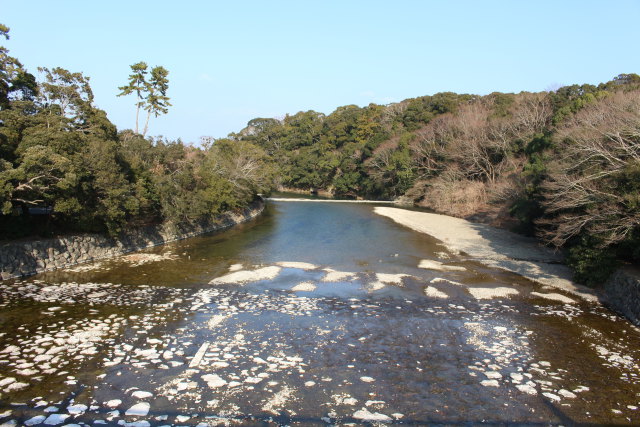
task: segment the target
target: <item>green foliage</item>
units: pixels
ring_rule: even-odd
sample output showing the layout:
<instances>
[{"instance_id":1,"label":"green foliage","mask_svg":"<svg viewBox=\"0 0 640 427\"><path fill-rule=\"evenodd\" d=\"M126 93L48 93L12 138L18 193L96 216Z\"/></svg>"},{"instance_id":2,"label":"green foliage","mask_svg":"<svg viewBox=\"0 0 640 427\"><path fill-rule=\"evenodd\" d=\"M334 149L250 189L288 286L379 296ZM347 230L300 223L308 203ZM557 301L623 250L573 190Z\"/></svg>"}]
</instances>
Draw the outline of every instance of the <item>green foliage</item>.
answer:
<instances>
[{"instance_id":1,"label":"green foliage","mask_svg":"<svg viewBox=\"0 0 640 427\"><path fill-rule=\"evenodd\" d=\"M602 243L591 237L583 236L578 241L569 248L567 259L567 264L574 270L574 280L585 285L594 286L601 284L613 273L618 264L616 260L616 253L609 248L598 246Z\"/></svg>"},{"instance_id":2,"label":"green foliage","mask_svg":"<svg viewBox=\"0 0 640 427\"><path fill-rule=\"evenodd\" d=\"M105 113L93 105L93 96L88 77L60 68L39 68L43 78L39 84L16 59L8 56L6 49L0 47L0 239L74 231L94 231L115 234L128 227L161 222L180 224L208 219L224 210L241 208L253 200L257 192L269 192L273 186L274 174L272 163L262 148L245 141L223 141L203 149L160 138L146 138L135 130L118 132ZM120 95L135 94L137 98L136 108L147 110L147 124L150 115L165 114L169 105L167 70L156 66L148 73L146 63L133 64L128 84L122 87ZM299 126L322 125L322 115L312 113L302 115ZM8 28L0 25L0 35L7 36ZM266 131L273 122L267 120L261 131Z\"/></svg>"}]
</instances>

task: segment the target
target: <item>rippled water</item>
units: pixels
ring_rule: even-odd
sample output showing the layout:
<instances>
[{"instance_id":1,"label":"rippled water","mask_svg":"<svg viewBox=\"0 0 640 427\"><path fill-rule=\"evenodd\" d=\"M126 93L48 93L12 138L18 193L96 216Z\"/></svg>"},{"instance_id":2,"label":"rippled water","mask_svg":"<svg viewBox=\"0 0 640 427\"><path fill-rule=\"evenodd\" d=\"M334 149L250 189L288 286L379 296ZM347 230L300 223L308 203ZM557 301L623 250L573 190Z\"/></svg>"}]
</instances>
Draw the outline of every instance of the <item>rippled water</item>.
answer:
<instances>
[{"instance_id":1,"label":"rippled water","mask_svg":"<svg viewBox=\"0 0 640 427\"><path fill-rule=\"evenodd\" d=\"M403 228L373 213L371 205L273 202L259 219L226 232L195 238L138 253L3 284L0 296L0 423L28 424L191 425L241 424L317 425L351 423L463 424L468 423L561 424L586 423L638 424L640 403L639 330L602 307L535 284L510 273L494 270L450 253L435 240Z\"/></svg>"}]
</instances>

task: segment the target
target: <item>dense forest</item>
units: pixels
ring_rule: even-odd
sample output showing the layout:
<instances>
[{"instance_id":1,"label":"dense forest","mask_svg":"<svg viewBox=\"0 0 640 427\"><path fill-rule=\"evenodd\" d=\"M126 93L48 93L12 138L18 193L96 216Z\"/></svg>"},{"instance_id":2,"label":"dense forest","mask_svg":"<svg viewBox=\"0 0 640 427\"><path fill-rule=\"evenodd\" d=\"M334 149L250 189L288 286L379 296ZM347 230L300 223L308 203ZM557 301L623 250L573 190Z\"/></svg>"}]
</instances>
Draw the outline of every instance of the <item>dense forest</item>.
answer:
<instances>
[{"instance_id":1,"label":"dense forest","mask_svg":"<svg viewBox=\"0 0 640 427\"><path fill-rule=\"evenodd\" d=\"M446 92L407 100L384 106L372 104L363 108L353 105L340 107L328 116L311 110L288 115L282 119L258 118L251 120L246 128L230 136L224 143L250 143L260 147L277 163L282 187L296 190L323 191L340 198L398 199L443 213L510 227L519 232L540 237L548 244L568 250L568 262L576 271L576 281L593 284L602 282L620 261L637 262L640 255L640 75L623 74L606 83L565 86L553 91L537 93L494 93L484 96Z\"/></svg>"},{"instance_id":2,"label":"dense forest","mask_svg":"<svg viewBox=\"0 0 640 427\"><path fill-rule=\"evenodd\" d=\"M211 217L222 211L244 207L259 193L267 193L275 188L324 192L339 198L396 199L447 214L482 221L539 237L546 243L565 250L579 282L601 283L620 262L638 263L640 252L640 75L623 73L607 83L574 85L539 93L494 93L483 96L445 92L386 105L342 106L329 115L309 110L280 118L254 118L243 130L198 146L146 136L150 116L167 113L168 70L157 66L149 74L145 62L132 65L128 85L120 87L121 95L136 95L136 129L119 131L95 105L88 76L60 68L40 68L38 79L0 46L0 239L74 231L117 233L125 227L163 222L182 223ZM140 109L147 111L143 133L137 131ZM0 36L8 37L8 28L0 25Z\"/></svg>"},{"instance_id":3,"label":"dense forest","mask_svg":"<svg viewBox=\"0 0 640 427\"><path fill-rule=\"evenodd\" d=\"M146 117L143 134L137 132L139 110L136 113L136 130L119 131L109 120L106 113L95 106L89 78L82 74L59 68L39 68L40 80L25 69L17 58L11 56L5 47L0 47L0 239L74 231L108 232L113 235L125 227L164 222L179 224L209 218L220 212L244 207L255 198L256 193L269 190L273 184L274 172L265 151L249 142L235 142L221 141L206 147L195 147L182 142L143 136L147 131L150 116L164 113L170 105L166 90L168 86L168 71L161 67L153 67L149 74L143 62L132 65L128 85L121 87L122 95L137 94L136 109L144 108ZM0 37L8 38L9 28L0 25Z\"/></svg>"}]
</instances>

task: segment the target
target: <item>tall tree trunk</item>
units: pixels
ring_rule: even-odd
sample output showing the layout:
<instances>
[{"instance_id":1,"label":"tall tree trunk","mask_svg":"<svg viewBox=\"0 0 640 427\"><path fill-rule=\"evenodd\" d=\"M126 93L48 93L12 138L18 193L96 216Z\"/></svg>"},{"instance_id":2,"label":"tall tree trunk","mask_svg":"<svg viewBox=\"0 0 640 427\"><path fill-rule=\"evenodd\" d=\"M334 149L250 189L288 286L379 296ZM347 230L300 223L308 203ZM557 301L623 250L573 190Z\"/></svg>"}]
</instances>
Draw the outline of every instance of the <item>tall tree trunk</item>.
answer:
<instances>
[{"instance_id":1,"label":"tall tree trunk","mask_svg":"<svg viewBox=\"0 0 640 427\"><path fill-rule=\"evenodd\" d=\"M148 125L151 113L151 111L149 111L146 119L145 126L143 132L143 138L146 134L148 129Z\"/></svg>"},{"instance_id":2,"label":"tall tree trunk","mask_svg":"<svg viewBox=\"0 0 640 427\"><path fill-rule=\"evenodd\" d=\"M135 130L136 135L138 132L139 114L140 109L140 105L138 105L136 111L136 115Z\"/></svg>"}]
</instances>

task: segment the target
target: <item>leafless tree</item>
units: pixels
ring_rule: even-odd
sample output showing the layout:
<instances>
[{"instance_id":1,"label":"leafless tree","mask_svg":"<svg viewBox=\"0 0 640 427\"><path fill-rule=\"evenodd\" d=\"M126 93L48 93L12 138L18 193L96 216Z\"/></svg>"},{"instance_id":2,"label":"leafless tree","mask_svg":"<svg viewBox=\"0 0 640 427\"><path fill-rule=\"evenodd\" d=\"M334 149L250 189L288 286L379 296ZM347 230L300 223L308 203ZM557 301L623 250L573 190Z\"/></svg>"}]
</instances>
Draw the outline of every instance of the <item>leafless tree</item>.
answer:
<instances>
[{"instance_id":1,"label":"leafless tree","mask_svg":"<svg viewBox=\"0 0 640 427\"><path fill-rule=\"evenodd\" d=\"M640 225L640 211L637 193L640 174L640 90L616 93L584 109L568 120L558 132L564 156L550 165L550 177L544 188L546 196L545 207L555 217L540 222L544 230L544 237L552 244L560 246L584 231L599 238L604 246L615 244L623 240Z\"/></svg>"}]
</instances>

